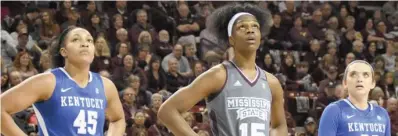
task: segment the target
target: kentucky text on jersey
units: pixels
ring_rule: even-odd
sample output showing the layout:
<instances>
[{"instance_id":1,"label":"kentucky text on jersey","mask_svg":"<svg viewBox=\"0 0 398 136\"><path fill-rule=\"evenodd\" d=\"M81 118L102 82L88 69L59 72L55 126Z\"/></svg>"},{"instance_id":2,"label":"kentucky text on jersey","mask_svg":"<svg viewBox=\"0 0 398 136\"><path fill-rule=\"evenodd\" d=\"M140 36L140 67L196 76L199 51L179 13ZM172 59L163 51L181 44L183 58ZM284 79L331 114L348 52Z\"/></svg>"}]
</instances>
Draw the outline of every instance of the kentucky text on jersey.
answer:
<instances>
[{"instance_id":1,"label":"kentucky text on jersey","mask_svg":"<svg viewBox=\"0 0 398 136\"><path fill-rule=\"evenodd\" d=\"M102 99L92 98L85 97L73 96L61 96L61 107L76 107L89 108L104 109L103 101Z\"/></svg>"},{"instance_id":2,"label":"kentucky text on jersey","mask_svg":"<svg viewBox=\"0 0 398 136\"><path fill-rule=\"evenodd\" d=\"M348 123L348 128L349 132L378 132L385 133L386 126L385 124L377 123L363 123L356 122L352 123Z\"/></svg>"},{"instance_id":3,"label":"kentucky text on jersey","mask_svg":"<svg viewBox=\"0 0 398 136\"><path fill-rule=\"evenodd\" d=\"M327 106L321 117L320 123L319 130L318 134L322 136L375 136L390 136L391 134L390 119L387 111L383 108L377 105L370 104L366 110L361 110L356 108L348 99L344 99L330 104Z\"/></svg>"}]
</instances>

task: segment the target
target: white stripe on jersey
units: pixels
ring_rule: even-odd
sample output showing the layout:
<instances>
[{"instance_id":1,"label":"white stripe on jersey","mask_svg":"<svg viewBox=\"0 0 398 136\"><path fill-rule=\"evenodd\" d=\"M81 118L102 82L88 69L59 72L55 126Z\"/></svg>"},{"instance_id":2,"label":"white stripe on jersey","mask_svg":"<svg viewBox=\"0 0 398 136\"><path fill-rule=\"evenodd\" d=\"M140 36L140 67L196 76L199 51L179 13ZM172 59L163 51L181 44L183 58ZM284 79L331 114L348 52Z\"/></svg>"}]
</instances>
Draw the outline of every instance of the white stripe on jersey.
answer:
<instances>
[{"instance_id":1,"label":"white stripe on jersey","mask_svg":"<svg viewBox=\"0 0 398 136\"><path fill-rule=\"evenodd\" d=\"M38 122L43 134L43 136L49 136L45 122L40 112L35 106L34 103L32 106L36 115Z\"/></svg>"}]
</instances>

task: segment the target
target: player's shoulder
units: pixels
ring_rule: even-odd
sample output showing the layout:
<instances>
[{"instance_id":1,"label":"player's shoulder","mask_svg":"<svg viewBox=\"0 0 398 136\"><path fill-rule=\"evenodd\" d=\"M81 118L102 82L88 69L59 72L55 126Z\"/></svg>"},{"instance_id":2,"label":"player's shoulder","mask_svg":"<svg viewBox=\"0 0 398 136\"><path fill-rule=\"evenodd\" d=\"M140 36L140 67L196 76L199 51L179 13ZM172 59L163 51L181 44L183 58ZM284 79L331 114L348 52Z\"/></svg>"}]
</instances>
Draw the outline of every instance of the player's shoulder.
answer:
<instances>
[{"instance_id":1,"label":"player's shoulder","mask_svg":"<svg viewBox=\"0 0 398 136\"><path fill-rule=\"evenodd\" d=\"M204 75L209 76L212 78L217 79L225 79L227 75L227 67L223 64L219 64L217 65L216 65L210 68L210 69L203 73Z\"/></svg>"},{"instance_id":2,"label":"player's shoulder","mask_svg":"<svg viewBox=\"0 0 398 136\"><path fill-rule=\"evenodd\" d=\"M266 71L260 68L261 72L262 70L265 75L265 78L269 84L270 85L280 85L279 79L274 75L273 74Z\"/></svg>"},{"instance_id":3,"label":"player's shoulder","mask_svg":"<svg viewBox=\"0 0 398 136\"><path fill-rule=\"evenodd\" d=\"M380 114L384 114L388 115L388 114L387 110L383 107L380 106L376 104L371 104L372 107L374 111L375 111Z\"/></svg>"},{"instance_id":4,"label":"player's shoulder","mask_svg":"<svg viewBox=\"0 0 398 136\"><path fill-rule=\"evenodd\" d=\"M344 99L342 100L340 100L333 102L326 106L325 111L327 108L327 110L339 112L340 111L346 107L345 103L346 103Z\"/></svg>"}]
</instances>

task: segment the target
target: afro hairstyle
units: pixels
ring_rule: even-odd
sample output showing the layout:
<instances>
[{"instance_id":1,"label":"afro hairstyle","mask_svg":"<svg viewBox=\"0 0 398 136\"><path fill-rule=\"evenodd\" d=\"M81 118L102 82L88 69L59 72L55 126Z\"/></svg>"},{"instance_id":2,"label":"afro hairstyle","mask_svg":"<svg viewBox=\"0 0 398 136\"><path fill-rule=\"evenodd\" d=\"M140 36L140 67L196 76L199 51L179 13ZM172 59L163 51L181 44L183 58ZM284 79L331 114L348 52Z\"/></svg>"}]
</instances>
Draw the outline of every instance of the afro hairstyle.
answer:
<instances>
[{"instance_id":1,"label":"afro hairstyle","mask_svg":"<svg viewBox=\"0 0 398 136\"><path fill-rule=\"evenodd\" d=\"M230 21L235 14L242 12L246 12L251 14L254 15L258 22L260 26L261 37L263 38L267 35L272 24L272 16L268 10L260 8L259 6L248 3L231 3L233 4L228 4L215 10L208 18L206 21L206 25L209 31L213 34L224 43L228 43L228 34L227 30L229 21Z\"/></svg>"}]
</instances>

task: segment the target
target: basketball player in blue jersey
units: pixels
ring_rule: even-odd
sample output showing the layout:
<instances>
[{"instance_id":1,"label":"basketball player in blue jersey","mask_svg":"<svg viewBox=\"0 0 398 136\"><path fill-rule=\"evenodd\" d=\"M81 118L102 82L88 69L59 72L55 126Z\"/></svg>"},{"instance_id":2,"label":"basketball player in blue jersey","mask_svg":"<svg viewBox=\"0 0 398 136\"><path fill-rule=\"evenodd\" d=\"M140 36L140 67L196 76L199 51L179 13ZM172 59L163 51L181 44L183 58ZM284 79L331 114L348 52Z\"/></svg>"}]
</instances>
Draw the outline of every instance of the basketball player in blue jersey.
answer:
<instances>
[{"instance_id":1,"label":"basketball player in blue jersey","mask_svg":"<svg viewBox=\"0 0 398 136\"><path fill-rule=\"evenodd\" d=\"M255 63L256 51L259 47L262 34L265 35L271 24L271 18L269 13L259 7L249 4L231 4L220 8L214 11L208 20L207 25L219 39L229 43L234 49L235 56L232 61L227 61L213 67L198 77L189 85L180 89L167 100L161 107L158 114L159 118L169 130L177 136L197 136L180 114L185 112L201 100L206 98L210 117L212 134L216 136L287 136L287 130L283 102L283 91L277 78L269 73L257 67Z\"/></svg>"},{"instance_id":2,"label":"basketball player in blue jersey","mask_svg":"<svg viewBox=\"0 0 398 136\"><path fill-rule=\"evenodd\" d=\"M343 79L343 83L344 89L347 89L349 95L347 99L340 100L336 102L329 104L324 111L321 117L320 121L319 132L318 131L319 136L391 136L390 118L386 110L379 106L368 103L368 95L371 89L375 87L374 71L371 65L365 61L357 60L350 63L347 67L345 71Z\"/></svg>"},{"instance_id":3,"label":"basketball player in blue jersey","mask_svg":"<svg viewBox=\"0 0 398 136\"><path fill-rule=\"evenodd\" d=\"M87 30L77 27L73 27L67 29L60 34L59 43L51 48L52 62L55 68L48 72L36 75L24 81L1 95L1 133L7 136L22 136L26 135L14 122L10 115L27 108L32 105L35 111L39 124L39 135L44 136L102 136L104 133L104 124L106 117L110 122L108 132L108 136L122 136L126 127L121 103L115 86L109 79L99 76L99 74L90 72L90 65L94 58L94 49L93 38Z\"/></svg>"}]
</instances>

